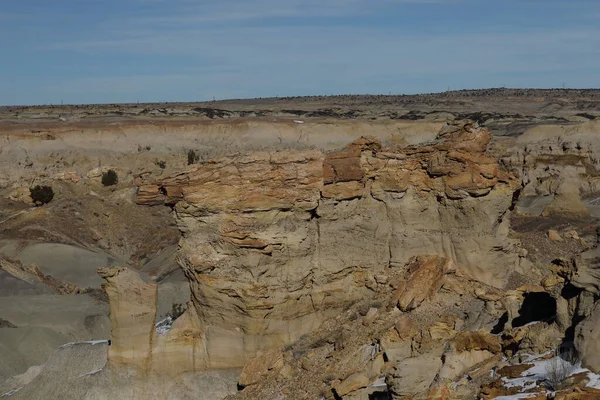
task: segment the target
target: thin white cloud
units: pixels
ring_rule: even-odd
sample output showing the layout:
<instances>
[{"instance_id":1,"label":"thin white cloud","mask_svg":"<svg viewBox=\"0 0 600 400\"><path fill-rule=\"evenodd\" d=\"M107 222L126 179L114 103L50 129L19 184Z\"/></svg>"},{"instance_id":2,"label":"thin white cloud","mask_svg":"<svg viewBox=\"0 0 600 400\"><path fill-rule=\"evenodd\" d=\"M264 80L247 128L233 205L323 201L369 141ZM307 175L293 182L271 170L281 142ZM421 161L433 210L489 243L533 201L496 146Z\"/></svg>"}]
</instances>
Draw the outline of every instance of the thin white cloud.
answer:
<instances>
[{"instance_id":1,"label":"thin white cloud","mask_svg":"<svg viewBox=\"0 0 600 400\"><path fill-rule=\"evenodd\" d=\"M198 62L198 67L191 67L183 75L163 74L145 74L142 70L128 76L76 79L47 89L87 93L113 94L120 98L135 96L149 96L153 93L170 93L170 100L187 100L232 97L250 97L265 93L275 94L281 88L289 93L316 94L323 93L323 88L341 88L346 92L366 92L370 90L388 93L385 87L396 81L430 77L454 85L458 76L473 75L521 75L535 84L532 74L541 75L600 64L600 54L591 52L589 47L600 49L600 36L594 31L539 32L534 34L504 34L406 35L389 33L384 30L346 29L326 29L316 32L308 28L299 27L278 36L275 28L247 28L233 33L226 30L202 30L161 33L147 37L120 41L91 43L100 53L104 51L158 55L168 58L182 56ZM90 43L77 43L73 48L87 48ZM585 60L585 64L574 65L574 60ZM504 78L497 84L512 83ZM438 85L436 90L446 89Z\"/></svg>"},{"instance_id":2,"label":"thin white cloud","mask_svg":"<svg viewBox=\"0 0 600 400\"><path fill-rule=\"evenodd\" d=\"M287 0L283 1L279 0L225 0L209 2L179 1L169 2L169 9L163 15L139 16L130 22L136 25L147 25L180 26L182 24L240 22L261 19L285 18L294 17L320 17L364 16L370 14L382 6L393 4L426 4L457 3L462 0ZM154 3L161 2L161 0L135 0L146 3Z\"/></svg>"},{"instance_id":3,"label":"thin white cloud","mask_svg":"<svg viewBox=\"0 0 600 400\"><path fill-rule=\"evenodd\" d=\"M131 22L137 25L152 25L181 26L181 24L216 23L237 22L258 19L265 19L295 17L331 17L349 15L354 15L360 11L367 11L362 0L347 1L335 0L318 1L314 0L288 0L284 1L268 0L245 1L241 0L227 0L217 2L196 4L182 3L177 4L170 12L164 15L156 15L137 18Z\"/></svg>"},{"instance_id":4,"label":"thin white cloud","mask_svg":"<svg viewBox=\"0 0 600 400\"><path fill-rule=\"evenodd\" d=\"M334 63L361 64L389 62L402 64L393 68L417 72L463 69L468 70L512 70L524 68L522 60L536 56L550 56L560 54L562 59L551 65L528 65L530 69L560 68L572 64L573 57L579 58L584 55L594 55L593 49L600 49L600 35L595 30L577 30L530 33L426 35L412 35L390 32L385 29L347 28L322 28L317 31L308 27L297 27L284 29L272 27L230 29L201 29L158 32L150 35L133 36L95 41L82 41L58 44L54 48L82 51L193 57L219 63L260 66L275 65L291 65L295 63Z\"/></svg>"}]
</instances>

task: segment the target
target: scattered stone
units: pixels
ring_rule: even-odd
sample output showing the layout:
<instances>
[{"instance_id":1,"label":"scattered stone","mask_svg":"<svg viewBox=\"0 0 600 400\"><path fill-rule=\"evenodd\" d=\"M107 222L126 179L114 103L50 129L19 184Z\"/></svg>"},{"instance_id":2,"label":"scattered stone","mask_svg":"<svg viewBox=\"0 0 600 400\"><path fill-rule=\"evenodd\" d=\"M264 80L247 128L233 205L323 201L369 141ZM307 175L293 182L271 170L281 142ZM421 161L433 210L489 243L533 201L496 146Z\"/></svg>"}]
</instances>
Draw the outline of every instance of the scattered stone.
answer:
<instances>
[{"instance_id":1,"label":"scattered stone","mask_svg":"<svg viewBox=\"0 0 600 400\"><path fill-rule=\"evenodd\" d=\"M53 179L68 182L74 183L78 183L82 180L79 174L73 171L64 171L62 172L57 173L59 174L54 175Z\"/></svg>"},{"instance_id":2,"label":"scattered stone","mask_svg":"<svg viewBox=\"0 0 600 400\"><path fill-rule=\"evenodd\" d=\"M419 256L410 261L406 276L397 291L397 300L398 308L403 311L409 311L418 307L421 303L435 294L440 289L443 275L449 270L451 262L447 259L435 256Z\"/></svg>"},{"instance_id":3,"label":"scattered stone","mask_svg":"<svg viewBox=\"0 0 600 400\"><path fill-rule=\"evenodd\" d=\"M562 284L566 281L565 280L564 278L555 274L548 274L542 279L541 284L546 290L551 290L552 288Z\"/></svg>"},{"instance_id":4,"label":"scattered stone","mask_svg":"<svg viewBox=\"0 0 600 400\"><path fill-rule=\"evenodd\" d=\"M363 325L367 326L371 324L372 324L375 319L376 315L377 317L378 309L376 308L370 308L369 310L363 319Z\"/></svg>"},{"instance_id":5,"label":"scattered stone","mask_svg":"<svg viewBox=\"0 0 600 400\"><path fill-rule=\"evenodd\" d=\"M520 387L508 387L504 386L503 380L499 378L494 381L488 385L481 388L479 396L482 400L491 400L498 397L505 396L513 396L520 392Z\"/></svg>"},{"instance_id":6,"label":"scattered stone","mask_svg":"<svg viewBox=\"0 0 600 400\"><path fill-rule=\"evenodd\" d=\"M564 240L559 233L555 230L551 230L548 230L548 236L549 240L554 241L562 241Z\"/></svg>"},{"instance_id":7,"label":"scattered stone","mask_svg":"<svg viewBox=\"0 0 600 400\"><path fill-rule=\"evenodd\" d=\"M33 201L31 197L30 188L26 187L20 187L11 191L7 198L10 200L15 201L21 202L31 206L32 204L33 206Z\"/></svg>"},{"instance_id":8,"label":"scattered stone","mask_svg":"<svg viewBox=\"0 0 600 400\"><path fill-rule=\"evenodd\" d=\"M402 339L409 339L413 337L417 332L415 328L414 323L412 317L408 314L403 314L398 317L396 322L394 326L401 340Z\"/></svg>"},{"instance_id":9,"label":"scattered stone","mask_svg":"<svg viewBox=\"0 0 600 400\"><path fill-rule=\"evenodd\" d=\"M457 352L461 352L473 350L487 350L494 354L499 353L502 349L499 337L488 332L484 331L465 331L459 333L452 341L452 343Z\"/></svg>"},{"instance_id":10,"label":"scattered stone","mask_svg":"<svg viewBox=\"0 0 600 400\"><path fill-rule=\"evenodd\" d=\"M557 392L554 398L556 400L596 400L600 399L600 390L595 388L587 387L576 387L563 391Z\"/></svg>"},{"instance_id":11,"label":"scattered stone","mask_svg":"<svg viewBox=\"0 0 600 400\"><path fill-rule=\"evenodd\" d=\"M353 374L348 377L341 382L334 385L333 388L338 396L344 396L352 392L356 391L369 385L370 381L367 376L357 373L358 374Z\"/></svg>"},{"instance_id":12,"label":"scattered stone","mask_svg":"<svg viewBox=\"0 0 600 400\"><path fill-rule=\"evenodd\" d=\"M499 375L511 379L517 378L521 376L523 372L524 372L532 368L535 364L519 364L515 365L510 365L500 368L495 372Z\"/></svg>"},{"instance_id":13,"label":"scattered stone","mask_svg":"<svg viewBox=\"0 0 600 400\"><path fill-rule=\"evenodd\" d=\"M580 238L578 234L575 230L571 230L565 233L565 237L576 240L580 240Z\"/></svg>"},{"instance_id":14,"label":"scattered stone","mask_svg":"<svg viewBox=\"0 0 600 400\"><path fill-rule=\"evenodd\" d=\"M405 396L427 391L442 366L442 362L441 357L429 354L425 354L417 357L407 359L400 362L395 365L392 370L387 376L388 385L392 393L398 396Z\"/></svg>"}]
</instances>

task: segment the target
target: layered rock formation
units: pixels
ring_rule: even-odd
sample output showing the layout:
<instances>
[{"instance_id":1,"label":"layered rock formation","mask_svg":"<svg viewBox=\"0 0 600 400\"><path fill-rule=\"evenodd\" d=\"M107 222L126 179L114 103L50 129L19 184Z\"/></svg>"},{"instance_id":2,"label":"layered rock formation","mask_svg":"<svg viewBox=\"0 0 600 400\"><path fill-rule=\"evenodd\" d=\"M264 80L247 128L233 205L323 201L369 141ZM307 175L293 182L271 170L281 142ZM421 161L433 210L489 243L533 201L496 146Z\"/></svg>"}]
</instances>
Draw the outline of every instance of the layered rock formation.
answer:
<instances>
[{"instance_id":1,"label":"layered rock formation","mask_svg":"<svg viewBox=\"0 0 600 400\"><path fill-rule=\"evenodd\" d=\"M387 282L379 285L368 295L323 322L321 326L285 347L276 346L264 351L245 365L238 379L238 386L251 389L242 393L251 398L270 397L262 391L280 387L281 379L289 382L289 398L312 398L323 389L323 376L334 376L326 383L327 397L353 395L359 392L377 392L367 388L382 375L387 375L387 387L399 395L414 394L427 390L433 382L450 382L484 361L496 365L501 359L495 356L501 349L498 338L485 332L459 332L460 329L490 328L493 318L483 322L477 318L464 319L464 315L476 313L490 301L481 298L495 298L492 303L499 301L498 289L479 283L451 268L449 260L435 256L424 256L411 259L405 271L399 267L390 271ZM104 285L111 301L111 345L108 352L109 369L113 374L135 376L137 381L177 380L189 373L198 373L229 361L217 358L231 350L222 346L221 353L211 353L205 326L199 323L197 309L189 310L176 320L171 330L163 334L156 332L151 316L155 307L155 285L142 282L134 272L123 268L98 270L108 283ZM410 301L411 310L420 309L418 314L404 314L400 311L407 298L415 298L415 288L422 290L417 301ZM130 398L157 398L151 392L140 391ZM443 309L450 301L455 303L455 309L447 313ZM431 280L431 271L436 271L437 280ZM411 286L406 285L406 273ZM478 387L470 385L471 392Z\"/></svg>"},{"instance_id":2,"label":"layered rock formation","mask_svg":"<svg viewBox=\"0 0 600 400\"><path fill-rule=\"evenodd\" d=\"M597 134L600 129L600 121L594 120L572 126L538 126L527 131L517 139L515 144L502 159L502 163L509 169L519 174L523 187L519 202L516 208L519 212L532 215L582 217L599 216L597 200L600 190L600 176L598 172L600 160L598 152L598 138Z\"/></svg>"},{"instance_id":3,"label":"layered rock formation","mask_svg":"<svg viewBox=\"0 0 600 400\"><path fill-rule=\"evenodd\" d=\"M328 154L315 151L303 152L254 153L243 156L222 158L192 166L185 171L151 184L140 183L137 202L144 205L168 204L173 207L183 237L180 243L180 263L191 283L194 304L202 327L201 341L206 353L207 367L241 366L259 352L284 345L311 331L352 303L372 295L379 285L385 285L390 273L404 266L411 257L421 254L439 254L451 260L461 269L480 281L503 288L511 274L519 271L521 261L515 248L517 244L508 237L508 222L506 215L518 184L513 177L499 169L495 159L484 152L492 136L485 130L466 122L445 127L436 140L425 145L383 149L379 141L365 136L340 151Z\"/></svg>"},{"instance_id":4,"label":"layered rock formation","mask_svg":"<svg viewBox=\"0 0 600 400\"><path fill-rule=\"evenodd\" d=\"M527 391L540 398L549 394L543 373L522 387L506 387L506 379L520 379L535 362L527 355L576 348L585 367L600 372L598 349L600 276L598 262L598 120L594 113L581 113L582 99L558 112L544 108L553 98L503 101L479 112L470 94L461 101L409 100L400 112L396 103L363 111L337 109L308 112L290 107L260 116L207 108L193 110L188 121L176 109L164 109L182 119L168 120L161 111L136 108L139 119L92 120L73 116L62 122L2 120L0 196L0 278L5 307L0 319L0 334L9 340L1 350L0 377L43 363L52 348L66 341L107 338L107 309L94 304L100 279L88 275L100 265L128 265L100 270L111 305L111 346L82 344L72 356L94 358L96 366L70 361L71 352L59 349L60 367L52 361L0 386L0 396L43 399L58 384L62 397L95 398L217 398L236 393L235 399L274 398L387 398L436 399L491 398ZM43 340L21 340L31 317L24 317L41 302L76 305L82 316L72 338L54 337L42 352ZM568 379L570 388L553 391L558 399L598 394L584 385L598 381L584 372ZM50 204L31 209L30 185L51 184L56 196ZM187 292L174 296L189 278L193 298L183 316L156 324L174 304L187 301ZM73 246L112 256L106 263L75 262L65 256ZM25 342L37 347L35 361L14 362ZM99 179L109 169L117 170L119 185L104 187ZM40 290L58 293L49 297L17 299L14 294ZM443 123L467 117L487 126L495 137L470 122ZM53 325L71 334L52 313ZM175 253L185 275L175 268Z\"/></svg>"}]
</instances>

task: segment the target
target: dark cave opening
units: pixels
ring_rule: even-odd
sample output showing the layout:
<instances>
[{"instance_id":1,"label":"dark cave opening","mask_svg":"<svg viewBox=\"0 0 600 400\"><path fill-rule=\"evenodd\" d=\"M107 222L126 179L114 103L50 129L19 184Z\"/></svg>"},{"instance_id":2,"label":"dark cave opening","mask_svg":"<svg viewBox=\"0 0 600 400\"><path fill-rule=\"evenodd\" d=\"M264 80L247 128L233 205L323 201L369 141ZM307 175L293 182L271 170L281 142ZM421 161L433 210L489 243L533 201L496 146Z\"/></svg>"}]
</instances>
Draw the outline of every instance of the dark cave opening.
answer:
<instances>
[{"instance_id":1,"label":"dark cave opening","mask_svg":"<svg viewBox=\"0 0 600 400\"><path fill-rule=\"evenodd\" d=\"M508 321L508 312L505 312L500 318L497 324L492 328L491 333L494 334L499 334L503 332L506 324Z\"/></svg>"},{"instance_id":2,"label":"dark cave opening","mask_svg":"<svg viewBox=\"0 0 600 400\"><path fill-rule=\"evenodd\" d=\"M522 188L518 188L513 194L510 207L509 206L509 211L514 211L515 209L521 194L522 190Z\"/></svg>"},{"instance_id":3,"label":"dark cave opening","mask_svg":"<svg viewBox=\"0 0 600 400\"><path fill-rule=\"evenodd\" d=\"M557 310L556 301L550 294L543 292L532 292L524 294L524 300L519 311L519 316L512 321L512 328L520 327L532 322L539 321L552 322L556 317L556 312Z\"/></svg>"},{"instance_id":4,"label":"dark cave opening","mask_svg":"<svg viewBox=\"0 0 600 400\"><path fill-rule=\"evenodd\" d=\"M561 291L561 295L564 299L569 300L578 296L582 291L582 289L576 287L570 283L563 287Z\"/></svg>"},{"instance_id":5,"label":"dark cave opening","mask_svg":"<svg viewBox=\"0 0 600 400\"><path fill-rule=\"evenodd\" d=\"M386 392L375 392L368 395L369 400L389 400L392 398L389 393L390 392L384 391Z\"/></svg>"}]
</instances>

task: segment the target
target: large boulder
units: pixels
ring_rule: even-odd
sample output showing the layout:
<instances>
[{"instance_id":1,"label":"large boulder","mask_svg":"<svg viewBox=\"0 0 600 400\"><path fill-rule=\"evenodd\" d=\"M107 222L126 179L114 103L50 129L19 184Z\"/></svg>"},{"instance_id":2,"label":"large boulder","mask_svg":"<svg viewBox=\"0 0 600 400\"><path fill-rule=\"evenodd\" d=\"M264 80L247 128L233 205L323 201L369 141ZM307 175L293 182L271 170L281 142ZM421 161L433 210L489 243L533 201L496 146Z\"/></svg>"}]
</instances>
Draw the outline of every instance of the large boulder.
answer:
<instances>
[{"instance_id":1,"label":"large boulder","mask_svg":"<svg viewBox=\"0 0 600 400\"><path fill-rule=\"evenodd\" d=\"M442 366L442 359L435 355L427 354L416 357L407 359L397 363L391 372L387 375L386 380L390 391L397 396L404 396L411 395L427 391L434 380L439 371Z\"/></svg>"},{"instance_id":2,"label":"large boulder","mask_svg":"<svg viewBox=\"0 0 600 400\"><path fill-rule=\"evenodd\" d=\"M600 305L596 303L590 315L577 325L576 329L575 344L583 365L584 367L588 368L594 372L600 373Z\"/></svg>"},{"instance_id":3,"label":"large boulder","mask_svg":"<svg viewBox=\"0 0 600 400\"><path fill-rule=\"evenodd\" d=\"M434 256L419 256L410 261L405 275L397 290L397 304L399 309L403 311L410 311L418 307L422 302L436 294L441 287L444 274L450 270L451 262L445 258Z\"/></svg>"}]
</instances>

